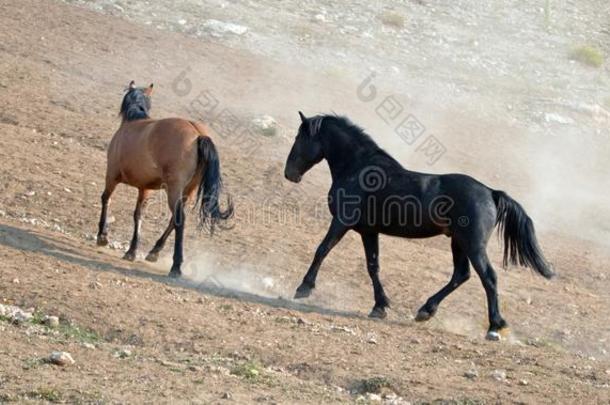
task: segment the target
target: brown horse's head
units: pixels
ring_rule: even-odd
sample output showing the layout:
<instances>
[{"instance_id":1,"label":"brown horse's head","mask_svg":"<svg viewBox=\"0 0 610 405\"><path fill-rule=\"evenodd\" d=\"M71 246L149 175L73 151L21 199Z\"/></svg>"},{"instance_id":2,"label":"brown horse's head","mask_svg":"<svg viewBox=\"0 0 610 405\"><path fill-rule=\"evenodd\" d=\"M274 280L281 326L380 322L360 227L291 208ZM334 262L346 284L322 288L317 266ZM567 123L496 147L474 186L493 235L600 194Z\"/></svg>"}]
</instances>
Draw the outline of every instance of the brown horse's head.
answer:
<instances>
[{"instance_id":1,"label":"brown horse's head","mask_svg":"<svg viewBox=\"0 0 610 405\"><path fill-rule=\"evenodd\" d=\"M303 175L312 167L323 159L323 154L322 145L319 138L319 132L323 117L306 118L300 110L299 112L302 122L300 126L295 140L287 160L285 168L285 177L290 181L297 183L301 181Z\"/></svg>"},{"instance_id":2,"label":"brown horse's head","mask_svg":"<svg viewBox=\"0 0 610 405\"><path fill-rule=\"evenodd\" d=\"M151 97L153 90L153 84L147 87L136 87L135 83L132 79L127 89L127 92L124 97L121 105L120 114L124 122L133 120L149 118L149 111L151 107Z\"/></svg>"}]
</instances>

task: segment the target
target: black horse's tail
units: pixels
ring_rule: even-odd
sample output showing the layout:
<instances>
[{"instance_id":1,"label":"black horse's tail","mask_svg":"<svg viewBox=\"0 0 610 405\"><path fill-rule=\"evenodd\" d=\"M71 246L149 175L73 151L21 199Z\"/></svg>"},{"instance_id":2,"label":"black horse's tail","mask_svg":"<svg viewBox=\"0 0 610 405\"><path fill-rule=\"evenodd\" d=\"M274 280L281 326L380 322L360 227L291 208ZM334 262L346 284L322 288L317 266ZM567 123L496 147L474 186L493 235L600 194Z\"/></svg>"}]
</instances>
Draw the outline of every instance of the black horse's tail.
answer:
<instances>
[{"instance_id":1,"label":"black horse's tail","mask_svg":"<svg viewBox=\"0 0 610 405\"><path fill-rule=\"evenodd\" d=\"M198 149L198 166L202 173L200 184L197 193L197 197L195 205L198 209L199 213L200 225L204 228L209 227L212 234L215 226L220 221L224 221L233 216L233 205L230 196L227 196L227 206L226 210L222 211L219 204L219 197L222 190L222 180L220 170L220 160L215 146L211 139L207 136L200 136L197 141Z\"/></svg>"},{"instance_id":2,"label":"black horse's tail","mask_svg":"<svg viewBox=\"0 0 610 405\"><path fill-rule=\"evenodd\" d=\"M504 241L504 248L503 265L505 266L509 263L532 268L544 277L549 279L553 277L554 273L551 266L544 257L541 251L536 238L534 226L531 219L520 204L514 200L503 191L492 190L493 198L497 208L497 217L496 222L499 232Z\"/></svg>"}]
</instances>

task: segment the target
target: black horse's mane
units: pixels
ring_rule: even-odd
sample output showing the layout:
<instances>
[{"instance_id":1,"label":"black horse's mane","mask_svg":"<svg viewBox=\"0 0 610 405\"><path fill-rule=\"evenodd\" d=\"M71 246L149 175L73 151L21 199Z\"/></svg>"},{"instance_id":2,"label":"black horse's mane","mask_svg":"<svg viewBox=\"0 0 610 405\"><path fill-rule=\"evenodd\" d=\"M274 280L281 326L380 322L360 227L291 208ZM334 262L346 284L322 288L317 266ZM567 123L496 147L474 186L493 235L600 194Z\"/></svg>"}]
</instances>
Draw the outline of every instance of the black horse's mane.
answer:
<instances>
[{"instance_id":1,"label":"black horse's mane","mask_svg":"<svg viewBox=\"0 0 610 405\"><path fill-rule=\"evenodd\" d=\"M125 95L122 102L119 114L122 117L123 121L132 121L134 120L150 118L149 113L151 106L150 97L145 94L142 88L130 88Z\"/></svg>"},{"instance_id":2,"label":"black horse's mane","mask_svg":"<svg viewBox=\"0 0 610 405\"><path fill-rule=\"evenodd\" d=\"M326 124L325 130L329 124L334 126L345 134L350 147L354 152L367 155L372 154L382 155L399 164L395 159L378 145L369 134L366 133L363 128L355 124L347 117L334 114L324 114L315 116L309 119L310 129L314 134L322 130L322 125Z\"/></svg>"}]
</instances>

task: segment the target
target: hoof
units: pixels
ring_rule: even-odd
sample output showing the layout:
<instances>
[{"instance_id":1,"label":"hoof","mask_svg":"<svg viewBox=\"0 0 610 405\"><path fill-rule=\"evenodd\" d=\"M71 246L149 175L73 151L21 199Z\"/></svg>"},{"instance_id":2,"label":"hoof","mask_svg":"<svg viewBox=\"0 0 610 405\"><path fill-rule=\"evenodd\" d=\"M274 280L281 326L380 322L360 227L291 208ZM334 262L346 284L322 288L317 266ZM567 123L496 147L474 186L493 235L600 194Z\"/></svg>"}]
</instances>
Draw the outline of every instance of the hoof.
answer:
<instances>
[{"instance_id":1,"label":"hoof","mask_svg":"<svg viewBox=\"0 0 610 405\"><path fill-rule=\"evenodd\" d=\"M156 262L158 259L158 252L151 252L146 256L145 260L151 262Z\"/></svg>"},{"instance_id":2,"label":"hoof","mask_svg":"<svg viewBox=\"0 0 610 405\"><path fill-rule=\"evenodd\" d=\"M301 284L297 289L294 298L297 299L305 298L310 296L313 290L313 288L308 286L304 284Z\"/></svg>"},{"instance_id":3,"label":"hoof","mask_svg":"<svg viewBox=\"0 0 610 405\"><path fill-rule=\"evenodd\" d=\"M499 332L497 331L488 331L485 338L490 341L497 341L501 340L501 336Z\"/></svg>"},{"instance_id":4,"label":"hoof","mask_svg":"<svg viewBox=\"0 0 610 405\"><path fill-rule=\"evenodd\" d=\"M383 319L387 317L387 312L386 314L385 308L381 307L374 307L369 314L369 318Z\"/></svg>"},{"instance_id":5,"label":"hoof","mask_svg":"<svg viewBox=\"0 0 610 405\"><path fill-rule=\"evenodd\" d=\"M135 261L136 257L136 254L137 253L128 251L124 254L123 259L129 261Z\"/></svg>"},{"instance_id":6,"label":"hoof","mask_svg":"<svg viewBox=\"0 0 610 405\"><path fill-rule=\"evenodd\" d=\"M415 318L416 323L417 322L422 322L427 321L432 318L435 314L437 310L431 311L429 311L423 308L418 311L418 312Z\"/></svg>"},{"instance_id":7,"label":"hoof","mask_svg":"<svg viewBox=\"0 0 610 405\"><path fill-rule=\"evenodd\" d=\"M176 279L180 278L182 274L180 270L175 270L173 269L169 272L168 277L171 278Z\"/></svg>"},{"instance_id":8,"label":"hoof","mask_svg":"<svg viewBox=\"0 0 610 405\"><path fill-rule=\"evenodd\" d=\"M108 245L108 241L107 236L103 235L98 235L97 238L97 245L100 246L104 246Z\"/></svg>"}]
</instances>

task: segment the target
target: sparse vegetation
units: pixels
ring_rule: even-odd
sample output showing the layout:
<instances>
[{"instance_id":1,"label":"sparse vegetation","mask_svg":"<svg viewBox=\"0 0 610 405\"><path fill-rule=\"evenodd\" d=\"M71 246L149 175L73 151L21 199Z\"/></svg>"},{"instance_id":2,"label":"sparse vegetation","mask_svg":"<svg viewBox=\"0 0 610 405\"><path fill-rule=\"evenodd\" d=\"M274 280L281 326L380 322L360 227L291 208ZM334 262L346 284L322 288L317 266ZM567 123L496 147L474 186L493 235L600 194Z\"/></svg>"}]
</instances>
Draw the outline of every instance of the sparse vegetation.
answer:
<instances>
[{"instance_id":1,"label":"sparse vegetation","mask_svg":"<svg viewBox=\"0 0 610 405\"><path fill-rule=\"evenodd\" d=\"M62 402L62 397L61 393L57 390L53 388L38 388L38 389L31 391L26 394L26 397L30 399L47 401L53 403Z\"/></svg>"},{"instance_id":2,"label":"sparse vegetation","mask_svg":"<svg viewBox=\"0 0 610 405\"><path fill-rule=\"evenodd\" d=\"M258 380L261 376L261 370L260 372L261 367L255 362L249 361L250 362L243 363L236 366L231 370L231 374L250 380Z\"/></svg>"},{"instance_id":3,"label":"sparse vegetation","mask_svg":"<svg viewBox=\"0 0 610 405\"><path fill-rule=\"evenodd\" d=\"M603 54L596 48L592 46L585 45L574 48L570 53L569 58L577 61L586 65L594 67L599 67L603 64L604 60Z\"/></svg>"},{"instance_id":4,"label":"sparse vegetation","mask_svg":"<svg viewBox=\"0 0 610 405\"><path fill-rule=\"evenodd\" d=\"M364 393L381 393L385 388L390 389L391 387L391 383L387 377L381 376L374 376L374 377L363 379L357 382L356 387L357 391Z\"/></svg>"},{"instance_id":5,"label":"sparse vegetation","mask_svg":"<svg viewBox=\"0 0 610 405\"><path fill-rule=\"evenodd\" d=\"M400 29L404 28L405 24L405 17L397 12L391 11L387 11L379 16L380 21L385 25L390 26L394 28Z\"/></svg>"}]
</instances>

